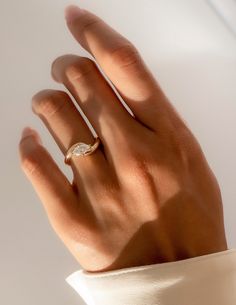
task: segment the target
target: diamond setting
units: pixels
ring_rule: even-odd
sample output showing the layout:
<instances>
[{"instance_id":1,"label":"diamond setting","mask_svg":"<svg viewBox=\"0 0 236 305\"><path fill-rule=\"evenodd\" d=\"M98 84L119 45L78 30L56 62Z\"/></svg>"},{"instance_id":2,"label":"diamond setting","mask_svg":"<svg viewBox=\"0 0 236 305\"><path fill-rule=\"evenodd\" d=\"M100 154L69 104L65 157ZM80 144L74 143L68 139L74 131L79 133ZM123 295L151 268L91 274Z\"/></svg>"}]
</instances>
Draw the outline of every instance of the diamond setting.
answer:
<instances>
[{"instance_id":1,"label":"diamond setting","mask_svg":"<svg viewBox=\"0 0 236 305\"><path fill-rule=\"evenodd\" d=\"M78 143L76 147L73 149L72 154L77 156L84 155L90 151L91 149L91 145L90 145L83 143Z\"/></svg>"}]
</instances>

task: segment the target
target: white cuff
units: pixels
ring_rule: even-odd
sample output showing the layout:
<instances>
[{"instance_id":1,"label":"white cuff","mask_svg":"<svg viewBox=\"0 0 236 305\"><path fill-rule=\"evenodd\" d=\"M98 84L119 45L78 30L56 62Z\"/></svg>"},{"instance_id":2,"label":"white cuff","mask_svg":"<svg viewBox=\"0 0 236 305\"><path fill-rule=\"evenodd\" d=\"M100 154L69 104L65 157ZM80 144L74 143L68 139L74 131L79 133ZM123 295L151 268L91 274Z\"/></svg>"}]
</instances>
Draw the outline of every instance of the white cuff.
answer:
<instances>
[{"instance_id":1,"label":"white cuff","mask_svg":"<svg viewBox=\"0 0 236 305\"><path fill-rule=\"evenodd\" d=\"M74 288L88 305L236 305L236 249L229 249L229 250L173 262L163 263L137 267L127 268L111 271L96 273L92 273L82 270L75 272L66 278L67 283Z\"/></svg>"}]
</instances>

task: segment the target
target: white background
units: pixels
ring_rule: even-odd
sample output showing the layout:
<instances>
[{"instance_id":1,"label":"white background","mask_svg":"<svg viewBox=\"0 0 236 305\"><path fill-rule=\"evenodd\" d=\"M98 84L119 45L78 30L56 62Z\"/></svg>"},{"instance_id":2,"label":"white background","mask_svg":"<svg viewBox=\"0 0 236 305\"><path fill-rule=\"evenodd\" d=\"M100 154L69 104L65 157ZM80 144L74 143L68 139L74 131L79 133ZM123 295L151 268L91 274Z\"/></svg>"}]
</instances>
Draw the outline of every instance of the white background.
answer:
<instances>
[{"instance_id":1,"label":"white background","mask_svg":"<svg viewBox=\"0 0 236 305\"><path fill-rule=\"evenodd\" d=\"M80 298L64 280L67 275L81 268L54 233L48 222L42 206L20 168L17 148L22 128L28 124L37 129L43 138L44 143L64 170L63 158L46 129L35 115L31 111L31 96L43 88L62 88L50 79L50 65L57 56L67 53L86 54L75 42L65 26L63 11L65 5L72 3L65 0L50 1L46 0L0 0L1 7L0 14L0 97L1 109L0 113L1 165L0 185L1 189L0 220L0 241L1 247L0 256L0 303L6 305L80 304ZM203 0L131 0L127 1L103 0L77 1L82 6L96 13L130 39L137 46L169 97L197 137L220 184L224 201L225 223L229 247L236 247L236 160L236 39L207 3Z\"/></svg>"}]
</instances>

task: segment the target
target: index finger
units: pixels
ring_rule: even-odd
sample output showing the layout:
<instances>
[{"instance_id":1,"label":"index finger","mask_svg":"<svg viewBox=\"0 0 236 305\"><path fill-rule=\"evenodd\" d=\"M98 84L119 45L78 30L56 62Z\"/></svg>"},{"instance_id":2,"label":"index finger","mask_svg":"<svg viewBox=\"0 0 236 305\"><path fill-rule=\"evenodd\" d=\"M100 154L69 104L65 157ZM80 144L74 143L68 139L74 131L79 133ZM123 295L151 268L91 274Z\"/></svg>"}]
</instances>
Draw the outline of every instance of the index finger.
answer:
<instances>
[{"instance_id":1,"label":"index finger","mask_svg":"<svg viewBox=\"0 0 236 305\"><path fill-rule=\"evenodd\" d=\"M166 119L167 111L167 99L150 71L144 62L135 46L131 42L116 31L107 24L100 18L87 10L81 9L76 6L68 6L65 13L68 26L71 32L81 46L91 53L115 87L117 91L127 104L138 120L151 129L155 129L159 127L159 118L163 121L163 115Z\"/></svg>"}]
</instances>

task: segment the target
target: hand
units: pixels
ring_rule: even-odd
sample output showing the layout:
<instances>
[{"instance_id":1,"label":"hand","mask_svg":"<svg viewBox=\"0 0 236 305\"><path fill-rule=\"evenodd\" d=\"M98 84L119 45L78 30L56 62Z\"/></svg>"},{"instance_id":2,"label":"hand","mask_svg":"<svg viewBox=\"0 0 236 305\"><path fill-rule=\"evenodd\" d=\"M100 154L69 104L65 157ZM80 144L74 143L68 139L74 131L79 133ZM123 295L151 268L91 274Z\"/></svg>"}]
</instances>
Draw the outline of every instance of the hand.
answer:
<instances>
[{"instance_id":1,"label":"hand","mask_svg":"<svg viewBox=\"0 0 236 305\"><path fill-rule=\"evenodd\" d=\"M26 128L19 144L22 168L31 182L43 204L53 228L80 264L85 271L98 272L143 265L175 261L226 250L227 246L224 227L222 201L218 183L205 158L202 149L190 130L164 94L135 47L128 41L91 12L71 6L66 11L67 24L74 37L94 57L95 61L75 55L64 55L55 60L52 66L53 78L64 85L71 93L94 128L102 143L94 153L85 157L72 157L71 164L74 176L73 183L70 183L43 146L36 131ZM73 144L79 142L94 143L93 135L69 96L66 92L55 90L44 90L33 96L32 110L43 120L64 155ZM134 114L128 112L101 73L96 61Z\"/></svg>"}]
</instances>

